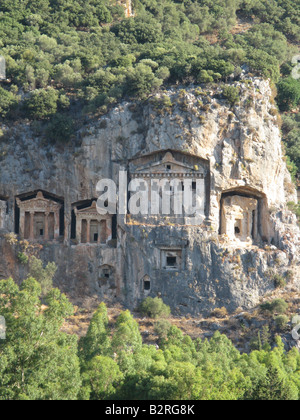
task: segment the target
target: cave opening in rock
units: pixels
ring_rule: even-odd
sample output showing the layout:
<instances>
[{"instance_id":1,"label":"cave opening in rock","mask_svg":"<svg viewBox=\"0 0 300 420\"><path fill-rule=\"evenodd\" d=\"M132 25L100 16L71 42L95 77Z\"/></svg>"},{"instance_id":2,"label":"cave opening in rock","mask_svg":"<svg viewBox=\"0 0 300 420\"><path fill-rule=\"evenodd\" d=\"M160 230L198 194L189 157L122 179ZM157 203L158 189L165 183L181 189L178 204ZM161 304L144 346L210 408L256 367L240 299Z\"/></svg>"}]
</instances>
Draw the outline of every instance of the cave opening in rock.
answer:
<instances>
[{"instance_id":1,"label":"cave opening in rock","mask_svg":"<svg viewBox=\"0 0 300 420\"><path fill-rule=\"evenodd\" d=\"M144 280L144 289L145 291L149 291L151 288L151 282L148 280Z\"/></svg>"},{"instance_id":2,"label":"cave opening in rock","mask_svg":"<svg viewBox=\"0 0 300 420\"><path fill-rule=\"evenodd\" d=\"M99 277L103 279L111 279L113 278L114 268L112 266L108 265L104 265L100 267L99 268Z\"/></svg>"},{"instance_id":3,"label":"cave opening in rock","mask_svg":"<svg viewBox=\"0 0 300 420\"><path fill-rule=\"evenodd\" d=\"M178 267L177 266L177 258L172 256L168 256L170 257L167 257L167 267L172 268Z\"/></svg>"}]
</instances>

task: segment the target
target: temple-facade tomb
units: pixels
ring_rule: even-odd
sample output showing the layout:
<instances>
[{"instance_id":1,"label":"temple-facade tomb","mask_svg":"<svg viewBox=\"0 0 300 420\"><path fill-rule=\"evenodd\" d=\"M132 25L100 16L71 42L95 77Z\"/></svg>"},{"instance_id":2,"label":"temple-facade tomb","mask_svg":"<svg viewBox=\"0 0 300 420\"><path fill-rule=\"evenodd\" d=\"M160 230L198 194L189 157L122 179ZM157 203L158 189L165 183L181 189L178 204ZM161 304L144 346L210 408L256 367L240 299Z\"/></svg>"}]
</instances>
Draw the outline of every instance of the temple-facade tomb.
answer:
<instances>
[{"instance_id":1,"label":"temple-facade tomb","mask_svg":"<svg viewBox=\"0 0 300 420\"><path fill-rule=\"evenodd\" d=\"M16 199L20 214L19 219L19 234L24 239L49 241L58 239L60 236L60 211L63 205L50 199L45 198L43 192L39 191L35 197L27 200Z\"/></svg>"},{"instance_id":2,"label":"temple-facade tomb","mask_svg":"<svg viewBox=\"0 0 300 420\"><path fill-rule=\"evenodd\" d=\"M221 216L221 227L222 225L221 234L227 235L232 240L249 241L257 239L258 231L258 200L252 198L235 195L227 197L223 200Z\"/></svg>"},{"instance_id":3,"label":"temple-facade tomb","mask_svg":"<svg viewBox=\"0 0 300 420\"><path fill-rule=\"evenodd\" d=\"M165 217L166 224L171 221L177 224L190 224L190 220L195 221L195 213L197 216L197 224L201 224L209 213L209 193L208 189L209 181L209 173L208 162L200 158L169 150L155 153L133 159L130 163L129 170L131 180L144 181L140 191L145 191L145 197L147 197L148 206L146 218L162 215L170 218ZM190 205L187 207L186 198L190 196ZM142 219L139 215L136 219Z\"/></svg>"},{"instance_id":4,"label":"temple-facade tomb","mask_svg":"<svg viewBox=\"0 0 300 420\"><path fill-rule=\"evenodd\" d=\"M112 239L112 217L109 215L100 215L97 210L96 201L93 201L92 205L86 208L80 209L75 208L74 210L76 218L76 235L77 243L105 244Z\"/></svg>"}]
</instances>

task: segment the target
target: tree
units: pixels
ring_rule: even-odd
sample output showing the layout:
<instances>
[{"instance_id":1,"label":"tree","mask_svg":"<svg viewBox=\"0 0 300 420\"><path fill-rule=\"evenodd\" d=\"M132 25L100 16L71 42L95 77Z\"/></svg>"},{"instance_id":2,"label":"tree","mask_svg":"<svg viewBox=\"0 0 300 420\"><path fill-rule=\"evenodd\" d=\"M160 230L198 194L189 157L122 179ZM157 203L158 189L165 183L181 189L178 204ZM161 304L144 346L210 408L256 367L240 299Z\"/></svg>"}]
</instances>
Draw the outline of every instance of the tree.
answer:
<instances>
[{"instance_id":1,"label":"tree","mask_svg":"<svg viewBox=\"0 0 300 420\"><path fill-rule=\"evenodd\" d=\"M72 67L70 62L66 62L63 64L59 64L54 68L55 73L54 77L56 82L61 84L67 87L71 87L81 82L82 78L80 71L75 69Z\"/></svg>"},{"instance_id":2,"label":"tree","mask_svg":"<svg viewBox=\"0 0 300 420\"><path fill-rule=\"evenodd\" d=\"M265 311L268 311L272 313L284 314L287 310L289 305L288 304L284 299L276 299L271 302L265 302L265 303L261 305L261 309Z\"/></svg>"},{"instance_id":3,"label":"tree","mask_svg":"<svg viewBox=\"0 0 300 420\"><path fill-rule=\"evenodd\" d=\"M57 110L57 106L59 95L57 91L52 88L46 90L40 89L33 91L30 96L27 100L25 104L25 108L28 112L31 118L38 119L45 119L50 117L55 114Z\"/></svg>"},{"instance_id":4,"label":"tree","mask_svg":"<svg viewBox=\"0 0 300 420\"><path fill-rule=\"evenodd\" d=\"M267 371L266 376L256 384L250 392L246 394L245 399L254 400L277 401L281 401L294 400L295 396L294 387L283 379L282 378L277 368L273 366L270 366Z\"/></svg>"},{"instance_id":5,"label":"tree","mask_svg":"<svg viewBox=\"0 0 300 420\"><path fill-rule=\"evenodd\" d=\"M225 87L223 90L223 95L224 97L230 104L232 106L236 105L240 100L240 93L239 89L233 86L225 86Z\"/></svg>"},{"instance_id":6,"label":"tree","mask_svg":"<svg viewBox=\"0 0 300 420\"><path fill-rule=\"evenodd\" d=\"M280 64L281 64L289 58L290 52L289 46L286 37L281 33L275 30L273 26L267 23L255 25L250 31L245 32L244 38L246 39L248 44L255 48L257 50L265 51L267 53L278 60Z\"/></svg>"},{"instance_id":7,"label":"tree","mask_svg":"<svg viewBox=\"0 0 300 420\"><path fill-rule=\"evenodd\" d=\"M8 116L18 103L18 100L16 96L12 93L0 87L0 117L4 117Z\"/></svg>"},{"instance_id":8,"label":"tree","mask_svg":"<svg viewBox=\"0 0 300 420\"><path fill-rule=\"evenodd\" d=\"M105 355L109 354L111 345L110 340L108 326L108 317L106 305L103 303L101 303L92 318L87 332L86 336L81 339L79 347L82 360L85 362L88 362L96 356Z\"/></svg>"},{"instance_id":9,"label":"tree","mask_svg":"<svg viewBox=\"0 0 300 420\"><path fill-rule=\"evenodd\" d=\"M171 326L172 326L170 322L164 319L157 321L154 326L154 330L156 335L158 336L160 340L165 339L167 338L169 330L170 330Z\"/></svg>"},{"instance_id":10,"label":"tree","mask_svg":"<svg viewBox=\"0 0 300 420\"><path fill-rule=\"evenodd\" d=\"M162 389L162 393L163 399L170 400L190 400L195 398L195 394L197 394L201 388L202 383L202 379L201 370L196 368L192 363L186 362L173 361L173 363L170 363L166 370L166 375L167 379Z\"/></svg>"},{"instance_id":11,"label":"tree","mask_svg":"<svg viewBox=\"0 0 300 420\"><path fill-rule=\"evenodd\" d=\"M291 173L295 181L297 172L300 172L300 121L299 114L292 114L290 115L283 115L283 138L286 146L286 150L288 157L287 164Z\"/></svg>"},{"instance_id":12,"label":"tree","mask_svg":"<svg viewBox=\"0 0 300 420\"><path fill-rule=\"evenodd\" d=\"M129 95L138 97L139 98L145 98L153 90L161 86L163 82L163 80L156 77L151 67L151 66L141 63L140 63L134 68L129 68L127 72L126 91Z\"/></svg>"},{"instance_id":13,"label":"tree","mask_svg":"<svg viewBox=\"0 0 300 420\"><path fill-rule=\"evenodd\" d=\"M83 374L83 383L85 387L89 389L90 395L90 400L102 400L113 399L116 392L123 378L123 375L119 368L118 363L109 357L103 356L95 356L86 366L86 368Z\"/></svg>"},{"instance_id":14,"label":"tree","mask_svg":"<svg viewBox=\"0 0 300 420\"><path fill-rule=\"evenodd\" d=\"M277 100L281 111L288 111L297 107L300 103L300 80L295 80L291 76L280 81L278 85L278 95Z\"/></svg>"},{"instance_id":15,"label":"tree","mask_svg":"<svg viewBox=\"0 0 300 420\"><path fill-rule=\"evenodd\" d=\"M140 349L142 345L142 339L139 330L138 324L128 310L121 313L117 320L115 329L114 334L112 340L112 347L113 351L118 352L122 351L129 352L133 352Z\"/></svg>"},{"instance_id":16,"label":"tree","mask_svg":"<svg viewBox=\"0 0 300 420\"><path fill-rule=\"evenodd\" d=\"M70 116L62 114L55 114L51 119L46 129L46 138L52 142L63 143L68 143L72 137L75 132L73 119Z\"/></svg>"},{"instance_id":17,"label":"tree","mask_svg":"<svg viewBox=\"0 0 300 420\"><path fill-rule=\"evenodd\" d=\"M54 262L50 263L49 262L45 268L43 266L43 262L39 259L34 256L31 256L29 262L29 275L40 283L43 296L47 295L50 290L52 289L53 285L53 279L55 274L57 270L57 266Z\"/></svg>"},{"instance_id":18,"label":"tree","mask_svg":"<svg viewBox=\"0 0 300 420\"><path fill-rule=\"evenodd\" d=\"M276 57L273 56L262 50L254 48L249 48L249 51L247 55L247 62L252 70L257 72L266 78L270 78L276 83L280 80L280 69L279 62Z\"/></svg>"},{"instance_id":19,"label":"tree","mask_svg":"<svg viewBox=\"0 0 300 420\"><path fill-rule=\"evenodd\" d=\"M154 298L148 297L140 304L139 310L143 315L148 316L154 318L164 317L168 317L170 315L171 311L169 306L165 305L162 299L157 297Z\"/></svg>"},{"instance_id":20,"label":"tree","mask_svg":"<svg viewBox=\"0 0 300 420\"><path fill-rule=\"evenodd\" d=\"M47 307L42 307L40 299L41 293L41 287L37 281L32 278L27 278L19 289L12 279L0 282L0 312L5 319L7 328L6 335L6 340L0 340L0 400L76 400L81 385L79 361L77 354L77 339L60 331L65 318L73 314L73 308L65 296L55 289L50 292L46 299Z\"/></svg>"}]
</instances>

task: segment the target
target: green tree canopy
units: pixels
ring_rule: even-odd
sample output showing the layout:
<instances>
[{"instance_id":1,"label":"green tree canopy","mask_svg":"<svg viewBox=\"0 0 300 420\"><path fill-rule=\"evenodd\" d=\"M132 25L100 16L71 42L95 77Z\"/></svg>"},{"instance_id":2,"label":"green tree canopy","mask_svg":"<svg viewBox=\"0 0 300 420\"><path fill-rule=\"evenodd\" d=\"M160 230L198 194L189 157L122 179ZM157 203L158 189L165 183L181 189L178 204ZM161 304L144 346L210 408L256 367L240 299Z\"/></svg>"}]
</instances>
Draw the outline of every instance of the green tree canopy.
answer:
<instances>
[{"instance_id":1,"label":"green tree canopy","mask_svg":"<svg viewBox=\"0 0 300 420\"><path fill-rule=\"evenodd\" d=\"M73 308L65 296L55 289L50 292L47 297L47 308L42 308L40 299L41 287L34 278L27 278L19 289L12 279L0 282L0 312L6 321L6 340L0 340L0 400L53 400L76 399L81 385L79 360L77 356L77 338L60 332L64 320L73 313Z\"/></svg>"}]
</instances>

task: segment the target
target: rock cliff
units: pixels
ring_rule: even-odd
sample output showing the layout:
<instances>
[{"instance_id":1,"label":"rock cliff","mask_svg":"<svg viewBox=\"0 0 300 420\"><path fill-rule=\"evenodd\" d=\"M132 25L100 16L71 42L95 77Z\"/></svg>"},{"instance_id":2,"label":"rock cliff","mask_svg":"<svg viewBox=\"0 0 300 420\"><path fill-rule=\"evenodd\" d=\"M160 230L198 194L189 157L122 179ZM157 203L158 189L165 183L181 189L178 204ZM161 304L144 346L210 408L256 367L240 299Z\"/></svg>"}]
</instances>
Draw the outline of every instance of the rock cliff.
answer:
<instances>
[{"instance_id":1,"label":"rock cliff","mask_svg":"<svg viewBox=\"0 0 300 420\"><path fill-rule=\"evenodd\" d=\"M26 235L26 224L31 222L24 214L24 232L20 231L21 210L18 203L32 200L40 190L47 199L61 203L59 238L43 238L44 230L42 212L35 209L40 218L35 222L34 229L39 229L40 238L35 238L43 247L38 253L44 261L55 261L59 268L54 282L75 300L81 301L88 298L120 300L132 308L145 296L160 296L179 313L208 313L214 308L224 306L230 310L252 307L258 303L260 298L275 288L274 280L276 273L295 287L300 287L299 252L300 235L295 216L288 210L287 203L298 199L284 160L278 118L268 81L244 75L239 82L231 82L240 92L240 102L232 107L222 95L222 88L192 87L185 89L172 89L155 95L144 103L122 103L97 120L89 123L80 130L77 141L64 147L45 145L42 140L34 135L30 126L22 125L10 130L8 141L1 143L0 198L7 206L2 215L0 275L13 275L19 282L26 274L26 267L19 264L16 257L18 248L8 244L4 237L5 232L15 232L19 235ZM82 241L78 236L77 209L90 209L93 202L98 196L95 185L103 178L113 179L118 185L119 170L127 171L130 177L142 164L145 171L165 162L168 155L172 163L189 169L190 173L203 172L205 188L205 207L202 220L195 224L184 218L157 216L151 219L117 215L112 221L108 240L101 243L97 231L90 237L93 227L82 225ZM173 171L168 163L166 171Z\"/></svg>"}]
</instances>

